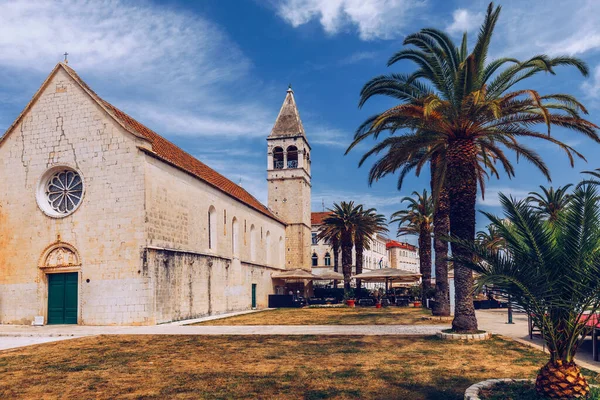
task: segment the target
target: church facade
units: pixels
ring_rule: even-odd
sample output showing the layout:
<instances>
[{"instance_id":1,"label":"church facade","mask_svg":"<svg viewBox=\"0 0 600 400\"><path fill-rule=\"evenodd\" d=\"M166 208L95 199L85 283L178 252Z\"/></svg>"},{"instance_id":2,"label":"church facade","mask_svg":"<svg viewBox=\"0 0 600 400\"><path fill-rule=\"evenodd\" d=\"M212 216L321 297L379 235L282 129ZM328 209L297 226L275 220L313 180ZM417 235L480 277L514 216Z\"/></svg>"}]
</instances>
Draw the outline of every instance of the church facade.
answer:
<instances>
[{"instance_id":1,"label":"church facade","mask_svg":"<svg viewBox=\"0 0 600 400\"><path fill-rule=\"evenodd\" d=\"M0 139L0 323L29 324L37 317L50 324L129 325L148 325L267 306L268 297L282 282L272 279L271 274L286 269L302 268L310 270L310 149L290 89L268 141L269 208L263 205L243 189L99 97L67 64L59 63L24 110ZM279 149L283 149L283 164L279 163Z\"/></svg>"}]
</instances>

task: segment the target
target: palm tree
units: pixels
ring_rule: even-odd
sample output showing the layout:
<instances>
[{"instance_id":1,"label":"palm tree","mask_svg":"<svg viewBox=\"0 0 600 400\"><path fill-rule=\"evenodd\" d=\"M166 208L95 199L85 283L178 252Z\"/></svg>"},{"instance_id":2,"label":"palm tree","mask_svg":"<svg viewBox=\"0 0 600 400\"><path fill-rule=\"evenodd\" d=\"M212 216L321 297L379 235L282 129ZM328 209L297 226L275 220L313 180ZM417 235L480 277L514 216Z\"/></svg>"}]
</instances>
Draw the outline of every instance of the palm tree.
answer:
<instances>
[{"instance_id":1,"label":"palm tree","mask_svg":"<svg viewBox=\"0 0 600 400\"><path fill-rule=\"evenodd\" d=\"M480 286L491 284L508 295L528 313L540 329L550 354L550 361L539 371L536 381L536 388L539 393L552 398L586 397L589 387L574 360L574 356L588 331L585 324L600 308L600 210L600 204L595 185L583 185L577 188L565 208L562 217L553 222L541 216L536 208L524 200L519 201L500 194L503 211L508 223L488 213L484 213L506 245L506 251L492 249L480 244L453 238L454 243L469 250L457 258L461 263L479 274L478 282ZM472 253L476 255L476 260L462 255Z\"/></svg>"},{"instance_id":2,"label":"palm tree","mask_svg":"<svg viewBox=\"0 0 600 400\"><path fill-rule=\"evenodd\" d=\"M356 258L356 274L362 273L363 263L363 253L365 249L369 250L371 240L374 235L379 233L388 232L386 218L382 215L377 213L376 209L371 208L366 210L362 210L362 214L359 222L356 227L354 239ZM361 288L361 280L357 278L356 285L357 292L360 296Z\"/></svg>"},{"instance_id":3,"label":"palm tree","mask_svg":"<svg viewBox=\"0 0 600 400\"><path fill-rule=\"evenodd\" d=\"M340 241L340 232L332 227L324 225L322 225L318 234L318 239L323 239L330 244L332 249L333 255L333 266L334 272L339 272L339 263ZM334 280L334 288L338 289L337 288L337 280Z\"/></svg>"},{"instance_id":4,"label":"palm tree","mask_svg":"<svg viewBox=\"0 0 600 400\"><path fill-rule=\"evenodd\" d=\"M451 312L448 270L448 242L442 239L448 236L449 232L449 210L448 193L445 187L438 185L438 180L441 179L438 167L438 157L433 157L430 162L431 174L431 180L430 185L433 191L434 205L433 224L435 261L434 259L436 282L435 299L432 309L433 316L450 316Z\"/></svg>"},{"instance_id":5,"label":"palm tree","mask_svg":"<svg viewBox=\"0 0 600 400\"><path fill-rule=\"evenodd\" d=\"M384 175L381 171L392 173L400 169L400 179L412 170L418 171L434 157L438 160L436 186L445 188L448 192L450 231L453 236L473 242L475 235L475 207L478 183L483 189L484 179L488 173L497 176L499 166L510 176L514 176L514 168L504 151L510 150L534 165L549 179L549 170L539 155L533 150L521 144L518 139L533 138L549 141L565 151L572 165L575 157L584 158L575 149L549 135L551 127L558 126L578 132L598 142L597 126L580 116L588 111L575 97L565 94L540 95L536 90L514 90L514 86L541 72L555 74L555 67L572 65L587 77L588 69L585 63L574 57L537 55L525 61L505 57L487 63L488 48L501 9L490 4L473 50L469 53L466 33L460 46L455 45L448 35L436 29L425 29L406 37L404 44L417 47L401 50L390 58L388 66L405 59L415 62L419 68L412 74L393 74L376 77L365 85L361 93L360 107L374 95L387 95L399 100L401 104L369 118L360 126L348 151L368 137L378 138L383 131L393 135L383 140L364 155L361 162L382 152L386 153L371 169L370 177L375 180ZM455 317L451 327L456 331L473 331L478 328L472 300L473 284L472 272L459 263L455 263ZM469 258L468 248L451 245L453 255ZM546 126L546 132L537 131L535 125Z\"/></svg>"},{"instance_id":6,"label":"palm tree","mask_svg":"<svg viewBox=\"0 0 600 400\"><path fill-rule=\"evenodd\" d=\"M324 230L330 229L339 235L339 240L342 256L342 270L344 277L344 291L347 296L350 290L350 284L352 265L352 250L354 243L354 235L358 224L362 215L363 209L360 205L356 206L353 201L347 202L343 201L338 204L336 203L332 209L327 209L332 213L323 219Z\"/></svg>"},{"instance_id":7,"label":"palm tree","mask_svg":"<svg viewBox=\"0 0 600 400\"><path fill-rule=\"evenodd\" d=\"M531 191L526 199L529 203L535 204L531 206L538 212L540 216L547 219L551 222L555 222L564 208L568 205L571 196L567 192L572 185L571 183L563 187L559 187L555 190L551 185L550 189L540 185L541 193Z\"/></svg>"},{"instance_id":8,"label":"palm tree","mask_svg":"<svg viewBox=\"0 0 600 400\"><path fill-rule=\"evenodd\" d=\"M487 225L487 231L478 231L476 237L476 242L480 245L485 247L491 250L498 250L503 249L505 244L503 238L500 236L498 231L493 224Z\"/></svg>"},{"instance_id":9,"label":"palm tree","mask_svg":"<svg viewBox=\"0 0 600 400\"><path fill-rule=\"evenodd\" d=\"M399 222L398 236L407 235L417 235L419 244L420 270L422 277L423 284L422 297L422 304L425 305L427 296L431 288L431 237L433 226L433 201L427 190L423 190L422 195L415 191L411 194L415 197L404 197L401 201L409 203L406 209L398 211L392 214L390 222L394 223Z\"/></svg>"}]
</instances>

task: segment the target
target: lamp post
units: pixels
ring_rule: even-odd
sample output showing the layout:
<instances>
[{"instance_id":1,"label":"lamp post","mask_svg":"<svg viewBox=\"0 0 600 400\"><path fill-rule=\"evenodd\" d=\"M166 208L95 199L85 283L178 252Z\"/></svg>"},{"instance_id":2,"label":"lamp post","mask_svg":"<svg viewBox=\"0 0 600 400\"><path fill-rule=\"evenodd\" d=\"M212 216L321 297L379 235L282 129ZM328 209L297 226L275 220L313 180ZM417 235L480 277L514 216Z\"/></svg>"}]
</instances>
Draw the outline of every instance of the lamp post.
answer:
<instances>
[{"instance_id":1,"label":"lamp post","mask_svg":"<svg viewBox=\"0 0 600 400\"><path fill-rule=\"evenodd\" d=\"M512 309L511 298L509 293L508 298L508 308L507 306L508 314L508 320L507 324L514 324L513 320Z\"/></svg>"}]
</instances>

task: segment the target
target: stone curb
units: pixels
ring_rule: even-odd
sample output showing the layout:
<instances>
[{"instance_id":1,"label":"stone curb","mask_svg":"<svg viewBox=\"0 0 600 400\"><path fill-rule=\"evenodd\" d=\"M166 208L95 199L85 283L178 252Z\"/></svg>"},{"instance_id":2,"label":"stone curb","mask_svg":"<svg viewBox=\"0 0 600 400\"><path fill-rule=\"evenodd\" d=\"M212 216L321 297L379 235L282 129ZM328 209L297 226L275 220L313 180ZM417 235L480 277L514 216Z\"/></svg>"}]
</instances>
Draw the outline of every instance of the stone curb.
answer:
<instances>
[{"instance_id":1,"label":"stone curb","mask_svg":"<svg viewBox=\"0 0 600 400\"><path fill-rule=\"evenodd\" d=\"M487 332L476 334L464 334L452 333L438 332L436 336L444 340L469 340L478 341L487 340L491 338L492 336L491 332Z\"/></svg>"},{"instance_id":2,"label":"stone curb","mask_svg":"<svg viewBox=\"0 0 600 400\"><path fill-rule=\"evenodd\" d=\"M472 385L465 391L464 400L480 400L479 394L482 389L486 389L498 383L504 382L511 383L533 381L529 379L512 379L506 378L508 379L490 379L483 381L477 383Z\"/></svg>"},{"instance_id":3,"label":"stone curb","mask_svg":"<svg viewBox=\"0 0 600 400\"><path fill-rule=\"evenodd\" d=\"M490 379L483 381L477 383L472 385L465 391L464 400L481 400L479 396L481 390L489 388L494 385L498 383L505 382L509 383L526 382L535 382L535 379L514 379L506 378L504 379ZM590 387L597 387L597 385L590 385Z\"/></svg>"}]
</instances>

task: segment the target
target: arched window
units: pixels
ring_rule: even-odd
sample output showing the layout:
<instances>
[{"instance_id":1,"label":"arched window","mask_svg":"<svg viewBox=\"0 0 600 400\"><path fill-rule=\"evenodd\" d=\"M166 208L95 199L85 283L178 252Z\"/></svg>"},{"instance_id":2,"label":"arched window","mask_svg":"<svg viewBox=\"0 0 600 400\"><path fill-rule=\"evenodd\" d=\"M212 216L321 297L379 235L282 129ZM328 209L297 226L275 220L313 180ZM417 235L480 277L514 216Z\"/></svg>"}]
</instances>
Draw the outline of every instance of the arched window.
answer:
<instances>
[{"instance_id":1,"label":"arched window","mask_svg":"<svg viewBox=\"0 0 600 400\"><path fill-rule=\"evenodd\" d=\"M279 241L279 251L278 249L279 255L279 266L280 268L284 268L285 266L285 254L284 241L282 236L280 236Z\"/></svg>"},{"instance_id":2,"label":"arched window","mask_svg":"<svg viewBox=\"0 0 600 400\"><path fill-rule=\"evenodd\" d=\"M283 149L280 147L275 147L273 150L273 168L276 169L283 169L284 167L284 158Z\"/></svg>"},{"instance_id":3,"label":"arched window","mask_svg":"<svg viewBox=\"0 0 600 400\"><path fill-rule=\"evenodd\" d=\"M328 251L325 255L324 259L325 263L325 266L331 266L331 257L329 252Z\"/></svg>"},{"instance_id":4,"label":"arched window","mask_svg":"<svg viewBox=\"0 0 600 400\"><path fill-rule=\"evenodd\" d=\"M287 149L287 168L298 168L298 151L296 146L289 146Z\"/></svg>"},{"instance_id":5,"label":"arched window","mask_svg":"<svg viewBox=\"0 0 600 400\"><path fill-rule=\"evenodd\" d=\"M312 258L312 266L318 266L318 257L316 253L313 253Z\"/></svg>"},{"instance_id":6,"label":"arched window","mask_svg":"<svg viewBox=\"0 0 600 400\"><path fill-rule=\"evenodd\" d=\"M217 219L216 210L214 206L210 206L208 213L208 235L209 249L215 250L217 243Z\"/></svg>"},{"instance_id":7,"label":"arched window","mask_svg":"<svg viewBox=\"0 0 600 400\"><path fill-rule=\"evenodd\" d=\"M250 232L250 257L252 262L256 261L256 230L254 225L251 225Z\"/></svg>"},{"instance_id":8,"label":"arched window","mask_svg":"<svg viewBox=\"0 0 600 400\"><path fill-rule=\"evenodd\" d=\"M269 231L267 231L266 236L265 247L266 245L266 264L269 265L271 264L271 235Z\"/></svg>"},{"instance_id":9,"label":"arched window","mask_svg":"<svg viewBox=\"0 0 600 400\"><path fill-rule=\"evenodd\" d=\"M232 220L232 255L234 256L238 256L239 254L239 224L235 216Z\"/></svg>"}]
</instances>

